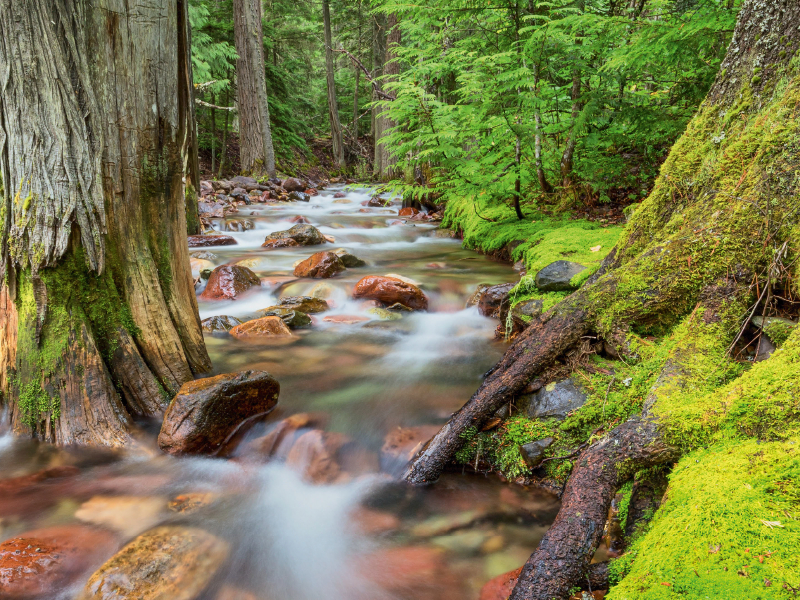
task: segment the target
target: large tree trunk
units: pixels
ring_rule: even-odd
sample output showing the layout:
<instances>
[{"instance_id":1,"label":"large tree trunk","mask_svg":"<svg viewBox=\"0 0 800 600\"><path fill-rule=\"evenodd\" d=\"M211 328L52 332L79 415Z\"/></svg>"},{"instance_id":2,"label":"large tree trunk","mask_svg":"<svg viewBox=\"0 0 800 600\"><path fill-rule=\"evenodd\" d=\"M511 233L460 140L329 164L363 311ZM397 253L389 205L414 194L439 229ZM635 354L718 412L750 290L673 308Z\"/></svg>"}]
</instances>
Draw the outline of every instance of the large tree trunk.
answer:
<instances>
[{"instance_id":1,"label":"large tree trunk","mask_svg":"<svg viewBox=\"0 0 800 600\"><path fill-rule=\"evenodd\" d=\"M2 197L2 301L6 308L0 312L0 357L4 368L1 383L14 430L62 444L91 443L115 446L128 442L131 425L129 414L156 414L183 383L211 367L203 340L188 259L186 206L197 201L191 182L196 164L187 11L185 0L163 0L135 5L97 0L21 0L0 3L0 170L4 187Z\"/></svg>"},{"instance_id":2,"label":"large tree trunk","mask_svg":"<svg viewBox=\"0 0 800 600\"><path fill-rule=\"evenodd\" d=\"M339 114L335 83L334 60L332 44L331 20L329 0L323 0L323 12L327 90L332 142L332 151L335 166L342 170L345 166L343 135Z\"/></svg>"},{"instance_id":3,"label":"large tree trunk","mask_svg":"<svg viewBox=\"0 0 800 600\"><path fill-rule=\"evenodd\" d=\"M390 152L387 146L381 141L387 131L396 125L389 117L380 115L384 111L380 110L376 120L375 151L376 152L375 169L376 177L380 180L389 180L395 175L395 167L397 160ZM387 37L383 72L385 76L384 82L389 83L397 80L400 70L395 49L401 42L401 34L398 24L397 14L390 14L387 19Z\"/></svg>"},{"instance_id":4,"label":"large tree trunk","mask_svg":"<svg viewBox=\"0 0 800 600\"><path fill-rule=\"evenodd\" d=\"M245 172L256 176L264 174L274 177L276 172L275 159L271 132L264 63L261 0L233 0L235 44L238 56L236 70L239 117L241 166Z\"/></svg>"},{"instance_id":5,"label":"large tree trunk","mask_svg":"<svg viewBox=\"0 0 800 600\"><path fill-rule=\"evenodd\" d=\"M715 356L724 355L729 339L759 306L745 303L751 281L758 275L760 290L770 286L776 262L793 243L800 186L794 176L799 161L793 144L800 132L795 116L800 105L800 70L792 58L800 47L800 5L791 0L765 4L759 0L747 0L742 8L731 45L719 75L706 101L670 153L652 193L634 215L620 241L599 270L582 288L549 311L518 338L472 398L425 447L406 470L405 479L416 484L434 481L459 446L466 427L477 427L588 332L610 341L621 340L628 327L672 326L685 316L689 323L696 314L703 314L704 326L725 318L725 326L707 330L704 343L676 347L659 380L668 394L660 397L658 384L645 405L644 414L620 426L579 455L565 492L560 515L526 565L511 599L516 600L548 600L564 598L582 575L599 539L608 506L616 489L637 470L677 455L665 442L655 411L669 394L682 394L682 380L692 379L693 360L681 361L681 354L699 353L716 344ZM705 384L706 374L701 368L685 390Z\"/></svg>"},{"instance_id":6,"label":"large tree trunk","mask_svg":"<svg viewBox=\"0 0 800 600\"><path fill-rule=\"evenodd\" d=\"M383 74L385 55L386 34L383 25L382 14L377 14L372 16L372 46L373 68L372 75L374 79L378 80ZM382 162L383 155L381 146L378 143L383 135L383 129L384 122L380 115L382 109L377 106L373 106L372 111L372 131L374 152L373 167L373 172L376 178L380 179L384 170ZM373 101L380 100L373 89Z\"/></svg>"}]
</instances>

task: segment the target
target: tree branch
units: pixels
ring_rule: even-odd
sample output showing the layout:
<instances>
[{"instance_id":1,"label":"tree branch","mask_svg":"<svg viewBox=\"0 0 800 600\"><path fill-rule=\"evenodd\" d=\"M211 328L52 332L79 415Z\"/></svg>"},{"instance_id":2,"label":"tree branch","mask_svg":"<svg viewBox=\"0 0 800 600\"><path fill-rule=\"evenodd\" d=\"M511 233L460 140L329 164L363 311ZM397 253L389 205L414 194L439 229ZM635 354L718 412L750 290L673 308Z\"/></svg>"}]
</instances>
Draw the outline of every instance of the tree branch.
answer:
<instances>
[{"instance_id":1,"label":"tree branch","mask_svg":"<svg viewBox=\"0 0 800 600\"><path fill-rule=\"evenodd\" d=\"M383 99L392 101L396 100L396 97L386 93L381 90L377 82L372 77L370 73L359 59L357 58L348 51L344 49L331 49L335 52L346 54L356 66L360 68L369 82L372 86L374 91L377 96Z\"/></svg>"}]
</instances>

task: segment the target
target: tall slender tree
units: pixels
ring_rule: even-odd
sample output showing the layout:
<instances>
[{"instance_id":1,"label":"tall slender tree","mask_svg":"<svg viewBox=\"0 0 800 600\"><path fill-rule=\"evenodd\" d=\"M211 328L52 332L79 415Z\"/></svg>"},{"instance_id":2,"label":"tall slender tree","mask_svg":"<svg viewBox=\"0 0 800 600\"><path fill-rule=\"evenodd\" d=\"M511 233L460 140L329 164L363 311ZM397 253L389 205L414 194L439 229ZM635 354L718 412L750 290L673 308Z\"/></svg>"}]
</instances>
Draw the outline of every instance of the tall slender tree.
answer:
<instances>
[{"instance_id":1,"label":"tall slender tree","mask_svg":"<svg viewBox=\"0 0 800 600\"><path fill-rule=\"evenodd\" d=\"M131 414L156 414L180 385L211 367L203 340L188 259L187 206L195 205L195 137L187 7L186 0L155 0L134 5L118 2L113 10L102 0L0 1L0 171L2 175L0 215L0 382L13 429L62 444L85 443L119 446L130 440Z\"/></svg>"},{"instance_id":2,"label":"tall slender tree","mask_svg":"<svg viewBox=\"0 0 800 600\"><path fill-rule=\"evenodd\" d=\"M323 0L323 10L325 53L327 92L331 132L333 157L335 166L340 169L345 167L345 161L342 128L339 116L335 82L334 61L332 43L331 21L329 0Z\"/></svg>"},{"instance_id":3,"label":"tall slender tree","mask_svg":"<svg viewBox=\"0 0 800 600\"><path fill-rule=\"evenodd\" d=\"M262 14L261 0L234 0L234 30L235 44L238 55L236 70L239 113L241 166L245 172L256 175L265 173L273 177L276 171L275 160L271 131L264 61Z\"/></svg>"},{"instance_id":4,"label":"tall slender tree","mask_svg":"<svg viewBox=\"0 0 800 600\"><path fill-rule=\"evenodd\" d=\"M387 146L381 141L388 130L395 126L395 122L385 114L380 113L376 118L376 146L375 172L378 179L384 180L393 178L397 158L389 151ZM383 63L384 83L396 82L400 71L396 50L401 43L401 34L398 24L398 17L396 13L387 15L386 24L386 38L385 55Z\"/></svg>"}]
</instances>

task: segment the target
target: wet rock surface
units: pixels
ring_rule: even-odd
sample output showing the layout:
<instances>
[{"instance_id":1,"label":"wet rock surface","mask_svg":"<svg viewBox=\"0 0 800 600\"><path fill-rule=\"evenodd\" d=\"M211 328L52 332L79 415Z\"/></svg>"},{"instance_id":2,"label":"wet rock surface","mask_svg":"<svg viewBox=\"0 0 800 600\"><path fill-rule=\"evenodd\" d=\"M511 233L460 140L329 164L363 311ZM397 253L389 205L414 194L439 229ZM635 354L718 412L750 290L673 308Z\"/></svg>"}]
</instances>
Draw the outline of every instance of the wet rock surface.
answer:
<instances>
[{"instance_id":1,"label":"wet rock surface","mask_svg":"<svg viewBox=\"0 0 800 600\"><path fill-rule=\"evenodd\" d=\"M213 270L206 286L200 297L205 300L234 300L251 288L260 286L260 278L252 271L246 267L239 265L223 265Z\"/></svg>"},{"instance_id":2,"label":"wet rock surface","mask_svg":"<svg viewBox=\"0 0 800 600\"><path fill-rule=\"evenodd\" d=\"M188 237L189 248L204 247L223 246L236 245L237 243L233 237L224 235L193 235Z\"/></svg>"},{"instance_id":3,"label":"wet rock surface","mask_svg":"<svg viewBox=\"0 0 800 600\"><path fill-rule=\"evenodd\" d=\"M343 248L339 248L332 251L332 253L336 254L340 259L346 268L356 268L366 266L366 262Z\"/></svg>"},{"instance_id":4,"label":"wet rock surface","mask_svg":"<svg viewBox=\"0 0 800 600\"><path fill-rule=\"evenodd\" d=\"M586 270L586 267L578 263L561 260L550 264L538 271L535 277L535 284L538 289L544 292L557 291L567 291L577 289L570 282L573 277Z\"/></svg>"},{"instance_id":5,"label":"wet rock surface","mask_svg":"<svg viewBox=\"0 0 800 600\"><path fill-rule=\"evenodd\" d=\"M279 303L280 306L308 314L314 314L324 312L330 308L326 300L317 297L309 296L289 296L280 298Z\"/></svg>"},{"instance_id":6,"label":"wet rock surface","mask_svg":"<svg viewBox=\"0 0 800 600\"><path fill-rule=\"evenodd\" d=\"M394 277L380 276L368 276L361 279L356 285L353 292L353 297L377 300L385 305L401 304L415 310L426 310L428 306L428 299L417 286Z\"/></svg>"},{"instance_id":7,"label":"wet rock surface","mask_svg":"<svg viewBox=\"0 0 800 600\"><path fill-rule=\"evenodd\" d=\"M235 327L243 322L235 317L224 315L210 317L201 321L201 326L203 331L208 333L219 332L227 332L234 327Z\"/></svg>"},{"instance_id":8,"label":"wet rock surface","mask_svg":"<svg viewBox=\"0 0 800 600\"><path fill-rule=\"evenodd\" d=\"M219 451L222 447L246 420L270 412L277 403L280 387L278 383L270 374L263 371L245 371L238 373L225 374L189 382L183 385L166 410L158 441L159 447L165 452L176 455L187 454L213 454Z\"/></svg>"},{"instance_id":9,"label":"wet rock surface","mask_svg":"<svg viewBox=\"0 0 800 600\"><path fill-rule=\"evenodd\" d=\"M312 324L311 318L305 313L287 307L277 306L273 306L258 312L266 317L271 316L279 317L284 323L288 327L292 329L306 327Z\"/></svg>"},{"instance_id":10,"label":"wet rock surface","mask_svg":"<svg viewBox=\"0 0 800 600\"><path fill-rule=\"evenodd\" d=\"M550 437L549 437L533 441L520 446L520 451L527 465L531 468L535 468L544 460L546 453L546 449L552 445L554 438Z\"/></svg>"},{"instance_id":11,"label":"wet rock surface","mask_svg":"<svg viewBox=\"0 0 800 600\"><path fill-rule=\"evenodd\" d=\"M61 597L65 587L73 583L88 570L95 567L118 547L116 537L106 530L80 525L65 525L28 531L0 543L0 598L33 600Z\"/></svg>"},{"instance_id":12,"label":"wet rock surface","mask_svg":"<svg viewBox=\"0 0 800 600\"><path fill-rule=\"evenodd\" d=\"M299 263L294 269L294 275L297 277L320 278L330 278L345 270L345 266L339 256L333 252L327 251L315 253L307 259Z\"/></svg>"},{"instance_id":13,"label":"wet rock surface","mask_svg":"<svg viewBox=\"0 0 800 600\"><path fill-rule=\"evenodd\" d=\"M309 224L298 224L287 230L268 234L262 246L268 248L276 248L290 246L305 246L318 245L326 243L325 237L317 228Z\"/></svg>"},{"instance_id":14,"label":"wet rock surface","mask_svg":"<svg viewBox=\"0 0 800 600\"><path fill-rule=\"evenodd\" d=\"M267 316L249 321L248 321L231 329L229 332L232 336L238 339L252 339L276 337L289 337L292 335L287 326L279 316Z\"/></svg>"},{"instance_id":15,"label":"wet rock surface","mask_svg":"<svg viewBox=\"0 0 800 600\"><path fill-rule=\"evenodd\" d=\"M477 304L480 315L496 318L501 318L501 315L509 309L509 296L510 290L517 284L513 283L508 283L488 287L482 291Z\"/></svg>"},{"instance_id":16,"label":"wet rock surface","mask_svg":"<svg viewBox=\"0 0 800 600\"><path fill-rule=\"evenodd\" d=\"M224 564L229 554L229 543L201 529L181 526L161 526L140 535L105 563L91 577L77 600L119 600L125 598L141 600L198 600Z\"/></svg>"},{"instance_id":17,"label":"wet rock surface","mask_svg":"<svg viewBox=\"0 0 800 600\"><path fill-rule=\"evenodd\" d=\"M380 454L380 465L382 471L395 475L399 475L408 463L416 454L439 430L439 426L433 425L425 425L412 427L397 428L389 432L386 436Z\"/></svg>"}]
</instances>

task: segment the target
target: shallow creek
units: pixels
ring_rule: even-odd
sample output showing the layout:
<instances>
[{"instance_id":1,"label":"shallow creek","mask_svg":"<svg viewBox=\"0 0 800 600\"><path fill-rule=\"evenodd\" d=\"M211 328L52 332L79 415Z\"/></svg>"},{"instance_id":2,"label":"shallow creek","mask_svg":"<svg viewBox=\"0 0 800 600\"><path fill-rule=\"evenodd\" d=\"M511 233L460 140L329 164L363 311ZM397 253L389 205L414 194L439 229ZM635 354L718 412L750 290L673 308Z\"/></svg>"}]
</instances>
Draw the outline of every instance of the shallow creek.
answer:
<instances>
[{"instance_id":1,"label":"shallow creek","mask_svg":"<svg viewBox=\"0 0 800 600\"><path fill-rule=\"evenodd\" d=\"M478 598L480 588L490 578L522 565L558 511L558 500L542 491L503 484L495 477L450 472L429 489L411 489L393 482L389 473L398 466L380 458L385 437L399 427L438 426L471 396L484 373L501 355L506 345L492 336L497 322L463 306L479 283L495 284L517 279L513 269L461 248L459 241L435 236L435 225L421 222L396 223L399 204L365 209L361 203L372 196L368 188L328 188L308 203L252 204L227 220L252 220L253 230L226 233L237 239L237 246L196 249L213 253L215 266L249 259L246 264L263 280L261 288L234 301L199 303L200 316L231 315L246 321L284 296L326 294L333 309L315 316L313 327L295 330L292 338L244 342L225 334L205 334L215 374L257 368L272 373L282 385L278 407L266 420L249 429L229 458L171 458L160 453L155 443L159 423L143 423L140 447L123 453L92 449L59 449L0 434L0 480L65 465L78 468L69 477L32 483L24 502L0 501L0 541L35 528L85 521L114 531L120 545L161 522L200 526L229 541L231 553L206 598L221 599L220 590L237 588L260 600L421 600ZM347 436L350 451L335 484L313 484L285 463L249 460L250 442L273 430L280 420L297 413L312 413L313 426ZM344 248L369 263L326 280L295 279L292 264L323 248L261 249L266 233L291 228L290 219L301 214L336 242L323 249ZM349 296L357 280L369 274L398 274L418 282L430 301L429 312L405 313L400 320L384 321ZM181 512L175 498L183 494L202 499L200 509ZM336 314L354 318L325 321ZM333 199L336 191L345 191L345 198ZM74 590L64 590L63 598L73 597Z\"/></svg>"}]
</instances>

